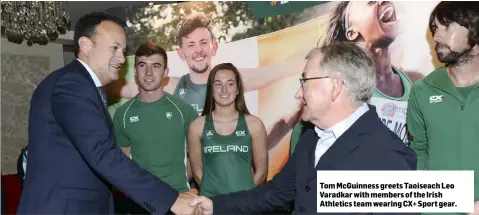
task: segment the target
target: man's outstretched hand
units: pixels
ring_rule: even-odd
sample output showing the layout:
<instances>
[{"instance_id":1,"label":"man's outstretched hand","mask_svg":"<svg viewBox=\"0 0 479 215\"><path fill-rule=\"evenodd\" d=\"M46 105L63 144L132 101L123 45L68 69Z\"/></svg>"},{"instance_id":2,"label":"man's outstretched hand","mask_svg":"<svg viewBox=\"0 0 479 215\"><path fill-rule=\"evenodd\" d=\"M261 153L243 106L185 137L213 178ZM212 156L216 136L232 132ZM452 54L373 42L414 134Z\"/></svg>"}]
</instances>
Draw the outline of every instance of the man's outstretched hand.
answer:
<instances>
[{"instance_id":1,"label":"man's outstretched hand","mask_svg":"<svg viewBox=\"0 0 479 215\"><path fill-rule=\"evenodd\" d=\"M202 196L197 196L194 200L190 202L189 206L196 209L194 213L196 214L194 215L212 215L213 213L213 204L212 200L206 197Z\"/></svg>"},{"instance_id":2,"label":"man's outstretched hand","mask_svg":"<svg viewBox=\"0 0 479 215\"><path fill-rule=\"evenodd\" d=\"M197 208L194 206L190 206L192 202L193 202L199 197L192 193L188 192L183 192L182 194L181 192L171 208L170 209L174 214L179 215L186 215L202 213L201 208Z\"/></svg>"}]
</instances>

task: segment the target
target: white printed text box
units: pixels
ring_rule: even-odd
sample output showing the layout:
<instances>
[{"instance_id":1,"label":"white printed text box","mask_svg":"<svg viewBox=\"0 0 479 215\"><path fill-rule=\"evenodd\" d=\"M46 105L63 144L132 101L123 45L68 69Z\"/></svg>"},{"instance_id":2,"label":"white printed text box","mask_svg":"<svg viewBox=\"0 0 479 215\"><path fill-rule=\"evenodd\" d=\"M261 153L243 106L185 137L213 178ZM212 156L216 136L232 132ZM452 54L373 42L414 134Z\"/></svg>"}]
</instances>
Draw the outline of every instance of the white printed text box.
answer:
<instances>
[{"instance_id":1,"label":"white printed text box","mask_svg":"<svg viewBox=\"0 0 479 215\"><path fill-rule=\"evenodd\" d=\"M359 212L383 213L388 212L427 212L431 213L444 212L449 212L468 213L474 210L474 171L317 171L317 213L334 212L344 213Z\"/></svg>"}]
</instances>

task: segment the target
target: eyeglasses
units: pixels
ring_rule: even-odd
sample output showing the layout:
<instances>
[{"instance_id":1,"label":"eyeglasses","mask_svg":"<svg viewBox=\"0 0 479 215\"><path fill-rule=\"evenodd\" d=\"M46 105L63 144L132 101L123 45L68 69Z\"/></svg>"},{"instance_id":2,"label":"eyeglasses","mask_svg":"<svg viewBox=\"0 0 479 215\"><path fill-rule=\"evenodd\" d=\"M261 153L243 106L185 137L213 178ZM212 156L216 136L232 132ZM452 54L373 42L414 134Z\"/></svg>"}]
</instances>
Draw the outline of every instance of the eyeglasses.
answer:
<instances>
[{"instance_id":1,"label":"eyeglasses","mask_svg":"<svg viewBox=\"0 0 479 215\"><path fill-rule=\"evenodd\" d=\"M306 78L302 78L298 79L300 80L300 82L302 89L305 89L305 82L309 80L315 80L319 79L332 78L329 76L322 76L320 77L314 77Z\"/></svg>"}]
</instances>

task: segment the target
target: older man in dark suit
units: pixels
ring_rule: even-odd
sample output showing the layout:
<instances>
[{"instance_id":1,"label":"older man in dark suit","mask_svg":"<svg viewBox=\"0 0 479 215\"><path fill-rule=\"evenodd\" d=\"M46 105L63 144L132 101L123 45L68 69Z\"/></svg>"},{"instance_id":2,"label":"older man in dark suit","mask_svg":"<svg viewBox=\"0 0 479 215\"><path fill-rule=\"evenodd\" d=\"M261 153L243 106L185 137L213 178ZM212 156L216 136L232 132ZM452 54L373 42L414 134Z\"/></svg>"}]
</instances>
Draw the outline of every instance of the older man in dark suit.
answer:
<instances>
[{"instance_id":1,"label":"older man in dark suit","mask_svg":"<svg viewBox=\"0 0 479 215\"><path fill-rule=\"evenodd\" d=\"M295 151L282 170L272 181L248 191L244 191L227 195L217 196L210 199L203 197L198 197L191 205L201 204L204 214L257 213L269 210L295 200L295 214L310 214L317 213L317 185L316 174L317 170L416 170L416 156L413 150L404 145L401 140L380 121L374 107L366 104L372 95L372 91L375 86L375 71L371 59L357 46L351 43L341 42L314 49L307 55L307 62L301 80L301 87L296 96L304 102L303 119L309 119L315 127L306 131L302 136Z\"/></svg>"},{"instance_id":2,"label":"older man in dark suit","mask_svg":"<svg viewBox=\"0 0 479 215\"><path fill-rule=\"evenodd\" d=\"M114 214L111 190L113 185L153 214L164 214L170 210L175 213L186 214L194 211L186 204L193 195L185 193L180 194L161 180L144 170L128 158L114 142L111 119L107 111L102 87L114 80L118 79L118 73L125 60L124 55L126 41L123 22L114 17L101 13L93 13L85 16L78 21L75 28L74 42L76 59L68 65L52 73L43 80L33 94L29 118L29 154L24 188L17 213L22 214Z\"/></svg>"}]
</instances>

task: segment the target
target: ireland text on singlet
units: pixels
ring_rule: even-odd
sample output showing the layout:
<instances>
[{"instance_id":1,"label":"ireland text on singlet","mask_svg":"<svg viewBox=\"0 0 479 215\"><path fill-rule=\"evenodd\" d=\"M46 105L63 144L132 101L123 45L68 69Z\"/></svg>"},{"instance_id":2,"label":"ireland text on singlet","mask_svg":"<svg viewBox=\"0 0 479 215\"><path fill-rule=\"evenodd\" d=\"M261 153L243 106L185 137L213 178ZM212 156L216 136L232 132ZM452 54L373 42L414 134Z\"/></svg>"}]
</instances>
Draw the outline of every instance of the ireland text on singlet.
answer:
<instances>
[{"instance_id":1,"label":"ireland text on singlet","mask_svg":"<svg viewBox=\"0 0 479 215\"><path fill-rule=\"evenodd\" d=\"M203 168L203 175L200 187L200 194L209 197L244 190L248 190L254 187L253 175L251 170L252 164L252 140L244 116L241 112L238 117L237 125L235 131L230 134L225 136L217 133L214 127L213 118L209 115L205 117L205 122L203 132L201 137Z\"/></svg>"}]
</instances>

